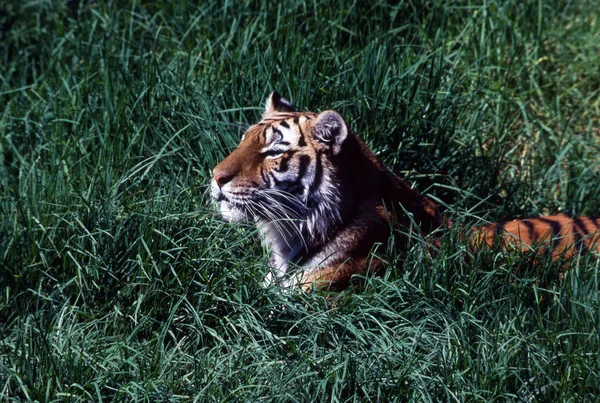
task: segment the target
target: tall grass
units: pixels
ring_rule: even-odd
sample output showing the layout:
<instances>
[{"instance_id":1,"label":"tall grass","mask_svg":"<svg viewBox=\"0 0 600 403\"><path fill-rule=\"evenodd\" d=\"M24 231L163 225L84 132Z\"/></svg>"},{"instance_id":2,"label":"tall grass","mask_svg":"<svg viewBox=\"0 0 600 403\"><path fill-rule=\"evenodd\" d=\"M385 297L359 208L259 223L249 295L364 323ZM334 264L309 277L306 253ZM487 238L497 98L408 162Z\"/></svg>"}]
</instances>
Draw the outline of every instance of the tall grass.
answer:
<instances>
[{"instance_id":1,"label":"tall grass","mask_svg":"<svg viewBox=\"0 0 600 403\"><path fill-rule=\"evenodd\" d=\"M379 249L390 258L388 275L366 281L361 292L327 295L260 287L268 253L257 243L256 229L221 223L205 192L213 166L235 146L246 126L259 118L266 95L275 88L299 107L315 111L337 109L389 167L435 198L448 216L467 226L480 221L561 211L583 214L600 213L599 104L600 32L595 1L486 1L310 2L295 0L280 4L261 1L203 2L20 2L8 0L0 6L0 394L7 401L491 401L590 401L600 394L598 260L585 256L559 281L552 261L532 269L527 257L485 251L465 259L469 252L452 230L443 236L440 254L433 259L416 247L406 251L385 244Z\"/></svg>"}]
</instances>

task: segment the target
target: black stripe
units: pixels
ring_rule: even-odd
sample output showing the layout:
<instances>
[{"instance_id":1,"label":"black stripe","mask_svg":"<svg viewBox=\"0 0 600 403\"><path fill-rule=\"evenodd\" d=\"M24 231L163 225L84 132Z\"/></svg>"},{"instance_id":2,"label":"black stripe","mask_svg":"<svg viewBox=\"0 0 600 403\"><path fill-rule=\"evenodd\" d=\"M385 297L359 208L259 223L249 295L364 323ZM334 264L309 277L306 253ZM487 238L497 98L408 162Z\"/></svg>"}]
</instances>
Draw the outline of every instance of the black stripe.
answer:
<instances>
[{"instance_id":1,"label":"black stripe","mask_svg":"<svg viewBox=\"0 0 600 403\"><path fill-rule=\"evenodd\" d=\"M305 175L309 164L310 162L310 157L307 155L301 155L299 159L299 167L298 176L296 182L300 182Z\"/></svg>"},{"instance_id":2,"label":"black stripe","mask_svg":"<svg viewBox=\"0 0 600 403\"><path fill-rule=\"evenodd\" d=\"M313 182L310 187L309 190L310 193L313 193L315 189L319 188L322 182L323 173L322 160L322 152L318 152L316 156L315 171L315 176Z\"/></svg>"},{"instance_id":3,"label":"black stripe","mask_svg":"<svg viewBox=\"0 0 600 403\"><path fill-rule=\"evenodd\" d=\"M278 180L272 172L268 174L273 180L274 184L277 188L284 189L293 194L298 193L302 193L303 189L301 180L305 176L308 166L310 162L310 157L307 155L302 155L299 159L298 177L294 180Z\"/></svg>"},{"instance_id":4,"label":"black stripe","mask_svg":"<svg viewBox=\"0 0 600 403\"><path fill-rule=\"evenodd\" d=\"M549 224L552 230L552 248L553 250L557 248L558 244L560 243L562 239L561 235L562 227L560 223L559 222L542 217L540 217L536 218L536 219L543 222Z\"/></svg>"},{"instance_id":5,"label":"black stripe","mask_svg":"<svg viewBox=\"0 0 600 403\"><path fill-rule=\"evenodd\" d=\"M260 175L263 180L264 184L268 186L270 185L270 181L268 179L267 175L265 174L264 167L261 166L260 169Z\"/></svg>"},{"instance_id":6,"label":"black stripe","mask_svg":"<svg viewBox=\"0 0 600 403\"><path fill-rule=\"evenodd\" d=\"M571 219L573 219L573 233L575 240L575 244L580 244L579 246L580 252L585 253L589 251L584 241L588 238L589 234L582 221L580 216L575 216Z\"/></svg>"},{"instance_id":7,"label":"black stripe","mask_svg":"<svg viewBox=\"0 0 600 403\"><path fill-rule=\"evenodd\" d=\"M577 216L573 217L574 224L577 225L577 226L585 236L588 236L590 234L588 230L586 229L585 225L582 220L582 217L580 216Z\"/></svg>"},{"instance_id":8,"label":"black stripe","mask_svg":"<svg viewBox=\"0 0 600 403\"><path fill-rule=\"evenodd\" d=\"M282 126L289 129L290 126L289 125L286 121L283 121L279 124Z\"/></svg>"},{"instance_id":9,"label":"black stripe","mask_svg":"<svg viewBox=\"0 0 600 403\"><path fill-rule=\"evenodd\" d=\"M527 228L529 238L533 241L535 242L537 240L534 240L534 224L527 219L521 221ZM521 238L520 234L519 233L519 238Z\"/></svg>"},{"instance_id":10,"label":"black stripe","mask_svg":"<svg viewBox=\"0 0 600 403\"><path fill-rule=\"evenodd\" d=\"M506 222L500 222L502 223L497 223L495 224L494 233L497 236L502 236L505 231L505 228Z\"/></svg>"},{"instance_id":11,"label":"black stripe","mask_svg":"<svg viewBox=\"0 0 600 403\"><path fill-rule=\"evenodd\" d=\"M307 145L305 138L305 136L300 126L298 126L300 137L298 143L299 146L303 147ZM297 123L295 118L294 121L296 123Z\"/></svg>"},{"instance_id":12,"label":"black stripe","mask_svg":"<svg viewBox=\"0 0 600 403\"><path fill-rule=\"evenodd\" d=\"M286 172L289 168L288 162L297 151L293 150L290 150L283 154L287 154L281 158L281 160L280 165L278 169L276 167L276 171L281 173Z\"/></svg>"},{"instance_id":13,"label":"black stripe","mask_svg":"<svg viewBox=\"0 0 600 403\"><path fill-rule=\"evenodd\" d=\"M275 186L278 187L284 182L287 182L285 181L280 181L276 178L272 172L269 172L268 174L272 179Z\"/></svg>"}]
</instances>

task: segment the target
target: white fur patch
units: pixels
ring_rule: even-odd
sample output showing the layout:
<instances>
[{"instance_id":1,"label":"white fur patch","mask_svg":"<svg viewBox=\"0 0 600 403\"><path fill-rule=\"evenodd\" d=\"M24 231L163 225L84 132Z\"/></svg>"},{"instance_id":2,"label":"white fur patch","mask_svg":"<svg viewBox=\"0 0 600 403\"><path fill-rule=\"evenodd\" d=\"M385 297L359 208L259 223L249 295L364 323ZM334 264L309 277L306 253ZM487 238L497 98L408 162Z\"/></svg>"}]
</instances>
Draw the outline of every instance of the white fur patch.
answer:
<instances>
[{"instance_id":1,"label":"white fur patch","mask_svg":"<svg viewBox=\"0 0 600 403\"><path fill-rule=\"evenodd\" d=\"M225 201L221 201L219 204L219 209L222 216L226 221L231 222L238 222L243 221L247 218L240 210L231 208L229 203Z\"/></svg>"}]
</instances>

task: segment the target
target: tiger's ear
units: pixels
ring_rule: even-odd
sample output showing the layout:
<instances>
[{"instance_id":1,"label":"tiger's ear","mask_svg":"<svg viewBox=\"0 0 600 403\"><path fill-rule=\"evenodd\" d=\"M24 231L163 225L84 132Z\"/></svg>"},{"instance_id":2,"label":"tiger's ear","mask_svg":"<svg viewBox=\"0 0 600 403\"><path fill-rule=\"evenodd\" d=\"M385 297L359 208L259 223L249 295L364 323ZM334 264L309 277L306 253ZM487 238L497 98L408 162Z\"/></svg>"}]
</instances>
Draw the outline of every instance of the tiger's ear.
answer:
<instances>
[{"instance_id":1,"label":"tiger's ear","mask_svg":"<svg viewBox=\"0 0 600 403\"><path fill-rule=\"evenodd\" d=\"M348 135L348 129L346 123L340 114L334 111L325 111L318 115L313 127L313 134L318 141L330 146L334 155L338 154L341 150L342 144Z\"/></svg>"},{"instance_id":2,"label":"tiger's ear","mask_svg":"<svg viewBox=\"0 0 600 403\"><path fill-rule=\"evenodd\" d=\"M294 106L287 100L280 95L277 91L273 91L267 100L266 105L265 111L263 117L273 114L277 112L295 112L296 110Z\"/></svg>"}]
</instances>

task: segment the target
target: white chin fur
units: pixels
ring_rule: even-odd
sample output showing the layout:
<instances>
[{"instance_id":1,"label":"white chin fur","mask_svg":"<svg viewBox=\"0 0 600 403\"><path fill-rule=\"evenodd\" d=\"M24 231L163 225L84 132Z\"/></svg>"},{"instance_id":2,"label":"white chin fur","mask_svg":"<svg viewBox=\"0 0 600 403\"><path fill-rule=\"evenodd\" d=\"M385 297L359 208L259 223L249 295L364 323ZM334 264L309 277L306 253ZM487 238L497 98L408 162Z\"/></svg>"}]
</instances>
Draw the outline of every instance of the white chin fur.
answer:
<instances>
[{"instance_id":1,"label":"white chin fur","mask_svg":"<svg viewBox=\"0 0 600 403\"><path fill-rule=\"evenodd\" d=\"M231 222L238 222L246 220L246 216L240 211L236 209L231 209L228 203L222 200L219 204L219 209L224 220Z\"/></svg>"}]
</instances>

